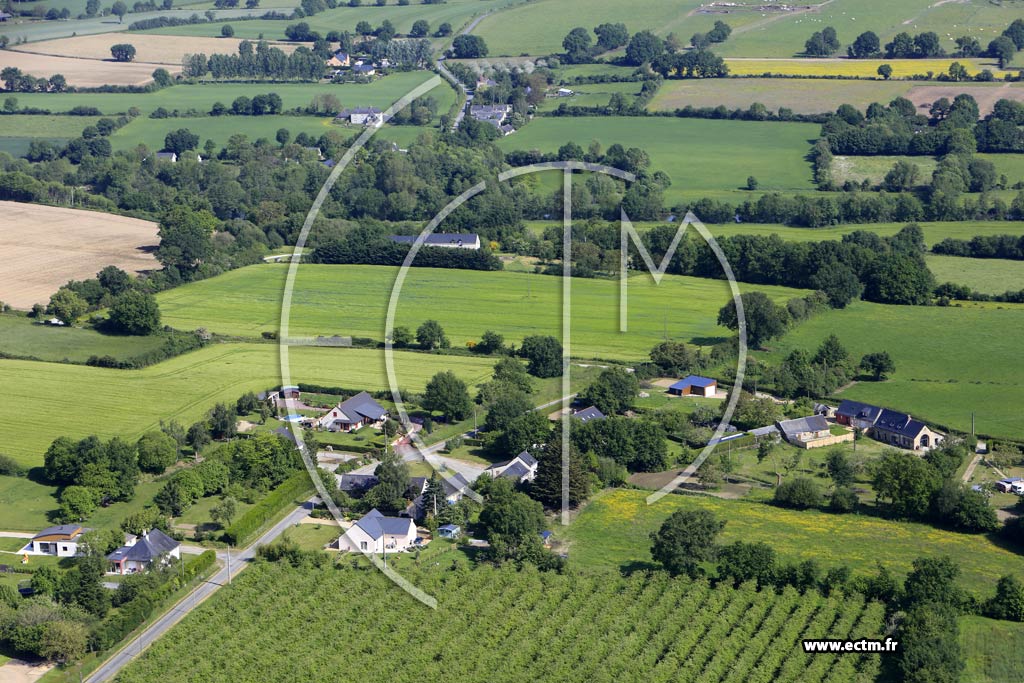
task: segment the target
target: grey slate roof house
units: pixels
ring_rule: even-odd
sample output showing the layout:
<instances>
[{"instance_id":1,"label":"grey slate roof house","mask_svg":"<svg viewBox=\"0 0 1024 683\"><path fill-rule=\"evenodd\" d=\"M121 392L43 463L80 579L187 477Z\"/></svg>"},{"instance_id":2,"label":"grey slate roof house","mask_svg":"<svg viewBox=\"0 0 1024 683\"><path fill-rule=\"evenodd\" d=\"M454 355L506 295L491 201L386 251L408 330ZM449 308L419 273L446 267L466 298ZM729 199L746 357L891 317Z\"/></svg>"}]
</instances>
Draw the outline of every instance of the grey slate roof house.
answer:
<instances>
[{"instance_id":1,"label":"grey slate roof house","mask_svg":"<svg viewBox=\"0 0 1024 683\"><path fill-rule=\"evenodd\" d=\"M317 427L329 431L343 431L348 432L355 431L367 425L377 425L387 420L389 412L375 400L365 391L351 397L340 403L317 420Z\"/></svg>"},{"instance_id":2,"label":"grey slate roof house","mask_svg":"<svg viewBox=\"0 0 1024 683\"><path fill-rule=\"evenodd\" d=\"M913 419L907 414L883 408L873 426L873 437L879 441L911 450L927 450L941 443L943 436L929 429L923 422Z\"/></svg>"},{"instance_id":3,"label":"grey slate roof house","mask_svg":"<svg viewBox=\"0 0 1024 683\"><path fill-rule=\"evenodd\" d=\"M517 483L532 481L536 475L538 462L528 451L523 451L515 457L509 460L493 464L483 472L495 478L500 477L510 479Z\"/></svg>"},{"instance_id":4,"label":"grey slate roof house","mask_svg":"<svg viewBox=\"0 0 1024 683\"><path fill-rule=\"evenodd\" d=\"M371 553L395 552L407 549L417 543L416 528L412 519L405 517L387 517L374 508L351 526L338 540L338 550L344 550Z\"/></svg>"},{"instance_id":5,"label":"grey slate roof house","mask_svg":"<svg viewBox=\"0 0 1024 683\"><path fill-rule=\"evenodd\" d=\"M603 419L606 417L599 409L594 406L590 406L574 413L573 417L579 419L583 422L588 422L592 420L598 420Z\"/></svg>"},{"instance_id":6,"label":"grey slate roof house","mask_svg":"<svg viewBox=\"0 0 1024 683\"><path fill-rule=\"evenodd\" d=\"M117 574L129 574L147 570L155 562L165 562L172 557L180 559L180 543L158 529L153 529L138 537L130 534L126 536L126 544L107 555L107 559L110 564L110 572Z\"/></svg>"},{"instance_id":7,"label":"grey slate roof house","mask_svg":"<svg viewBox=\"0 0 1024 683\"><path fill-rule=\"evenodd\" d=\"M866 430L873 426L883 409L872 405L850 400L844 400L840 404L835 413L836 421L841 424L864 430Z\"/></svg>"}]
</instances>

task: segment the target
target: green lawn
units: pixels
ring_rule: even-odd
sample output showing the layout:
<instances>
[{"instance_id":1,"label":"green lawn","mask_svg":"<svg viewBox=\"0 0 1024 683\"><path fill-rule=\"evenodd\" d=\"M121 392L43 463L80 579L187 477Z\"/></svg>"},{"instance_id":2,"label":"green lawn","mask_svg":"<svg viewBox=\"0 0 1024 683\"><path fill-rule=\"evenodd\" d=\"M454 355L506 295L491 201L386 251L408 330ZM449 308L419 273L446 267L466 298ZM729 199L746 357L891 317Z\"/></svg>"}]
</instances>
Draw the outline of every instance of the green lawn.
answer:
<instances>
[{"instance_id":1,"label":"green lawn","mask_svg":"<svg viewBox=\"0 0 1024 683\"><path fill-rule=\"evenodd\" d=\"M315 95L332 93L346 106L375 106L384 109L405 94L434 75L426 70L395 73L367 84L297 83L223 83L211 82L189 85L178 85L148 93L17 93L18 106L38 107L56 111L66 111L76 106L97 107L103 114L110 115L127 112L130 107L137 107L145 117L158 107L184 112L192 108L206 114L217 101L229 106L234 98L272 92L280 95L285 110L307 106ZM36 135L43 136L45 131L56 137L67 136L68 117L42 117L17 115L0 117L0 124L15 120L14 130L20 130L17 125L23 120L30 125L33 120L47 121L56 118L61 125L54 131L47 127ZM450 86L444 85L433 90L430 95L439 101L439 113L444 113L454 101L455 94ZM85 127L93 119L89 119L76 129ZM180 123L187 126L190 120L183 119ZM232 118L236 125L240 118Z\"/></svg>"},{"instance_id":2,"label":"green lawn","mask_svg":"<svg viewBox=\"0 0 1024 683\"><path fill-rule=\"evenodd\" d=\"M31 357L47 361L61 361L84 362L92 355L109 355L121 359L131 358L160 348L164 342L164 337L160 335L141 337L106 335L92 329L59 327L37 324L33 319L22 316L6 314L0 316L0 352L12 356Z\"/></svg>"},{"instance_id":3,"label":"green lawn","mask_svg":"<svg viewBox=\"0 0 1024 683\"><path fill-rule=\"evenodd\" d=\"M843 391L841 397L877 403L912 413L917 417L960 430L970 431L972 411L977 414L977 431L982 434L1021 438L1024 433L1019 407L1024 401L1024 368L1019 361L1020 340L1024 335L1024 309L1018 306L999 306L958 308L894 306L857 302L845 309L823 313L797 326L782 339L770 343L769 361L777 363L795 348L814 350L828 334L836 334L855 359L871 351L887 350L895 362L896 370L887 382L861 382Z\"/></svg>"},{"instance_id":4,"label":"green lawn","mask_svg":"<svg viewBox=\"0 0 1024 683\"><path fill-rule=\"evenodd\" d=\"M937 283L952 282L968 286L980 292L996 294L1024 288L1024 261L997 259L982 259L928 254L927 259L928 268L934 273Z\"/></svg>"},{"instance_id":5,"label":"green lawn","mask_svg":"<svg viewBox=\"0 0 1024 683\"><path fill-rule=\"evenodd\" d=\"M327 544L335 541L344 532L340 527L329 524L315 524L301 523L286 530L284 536L305 549L320 550Z\"/></svg>"},{"instance_id":6,"label":"green lawn","mask_svg":"<svg viewBox=\"0 0 1024 683\"><path fill-rule=\"evenodd\" d=\"M1008 573L1024 574L1024 558L993 543L985 536L952 533L921 524L901 523L861 515L837 515L823 512L786 510L762 503L743 501L730 501L698 495L670 495L649 506L644 502L648 492L618 489L603 492L594 497L571 525L555 532L569 543L569 559L574 566L585 568L619 568L635 563L651 563L649 535L674 511L702 509L710 511L727 523L719 539L724 543L740 540L751 542L762 541L773 546L783 561L799 561L814 558L827 567L845 564L856 574L872 573L878 561L902 577L909 569L912 560L918 556L949 555L961 566L963 585L979 596L990 596L999 577Z\"/></svg>"},{"instance_id":7,"label":"green lawn","mask_svg":"<svg viewBox=\"0 0 1024 683\"><path fill-rule=\"evenodd\" d=\"M650 156L652 169L667 172L673 184L665 193L667 205L689 198L708 196L709 191L722 191L728 196L744 185L748 176L756 176L763 191L809 191L814 189L810 167L805 158L811 143L818 135L820 127L813 124L706 120L698 119L611 117L594 117L586 119L562 118L538 118L513 135L501 139L497 144L505 151L534 149L550 153L571 140L586 149L592 140L597 140L606 148L615 143L644 149ZM749 193L738 193L744 198L749 198Z\"/></svg>"},{"instance_id":8,"label":"green lawn","mask_svg":"<svg viewBox=\"0 0 1024 683\"><path fill-rule=\"evenodd\" d=\"M25 477L17 477L0 476L0 508L4 511L0 529L11 531L36 532L50 525L46 514L57 507L56 494L56 487L41 484ZM30 464L42 465L42 461L41 456Z\"/></svg>"},{"instance_id":9,"label":"green lawn","mask_svg":"<svg viewBox=\"0 0 1024 683\"><path fill-rule=\"evenodd\" d=\"M731 334L716 324L717 311L730 299L725 281L667 275L659 287L648 276L636 275L629 280L629 333L618 332L618 281L605 279L573 279L574 357L640 359L666 335L674 339L716 341ZM531 274L414 268L408 272L399 303L395 325L415 328L428 318L439 320L454 347L462 347L490 328L501 333L512 344L531 334L561 334L561 278ZM303 265L299 268L291 311L291 333L297 335L332 334L384 339L384 316L397 268L373 266ZM277 329L286 266L259 264L161 293L158 298L165 323L183 330L203 326L214 332L250 336ZM803 294L803 290L756 286L780 301Z\"/></svg>"},{"instance_id":10,"label":"green lawn","mask_svg":"<svg viewBox=\"0 0 1024 683\"><path fill-rule=\"evenodd\" d=\"M1024 624L990 619L978 616L969 615L960 618L960 644L966 656L966 668L961 679L966 683L1006 683L1024 680Z\"/></svg>"},{"instance_id":11,"label":"green lawn","mask_svg":"<svg viewBox=\"0 0 1024 683\"><path fill-rule=\"evenodd\" d=\"M917 166L919 170L918 184L924 185L928 184L937 165L937 160L931 157L913 156L836 156L833 162L833 173L835 181L840 184L848 180L860 182L866 179L873 184L881 183L889 171L897 161L907 161ZM991 161L995 166L997 174L1007 176L1008 187L1024 179L1024 154L982 154L978 157Z\"/></svg>"},{"instance_id":12,"label":"green lawn","mask_svg":"<svg viewBox=\"0 0 1024 683\"><path fill-rule=\"evenodd\" d=\"M134 439L145 431L157 428L160 420L176 419L187 425L204 415L217 401L234 401L241 393L265 389L281 382L279 348L270 344L219 344L140 370L118 370L27 361L0 360L0 386L22 388L16 400L4 401L0 410L0 441L3 451L29 466L41 464L44 451L54 438L63 435L80 438L94 433L106 439L116 435ZM387 390L383 353L376 350L309 348L297 348L290 351L291 380L370 390ZM472 385L488 377L494 362L491 358L465 358L396 352L396 372L400 386L411 391L421 391L430 377L440 370L451 369ZM60 415L59 419L42 420L43 415Z\"/></svg>"}]
</instances>

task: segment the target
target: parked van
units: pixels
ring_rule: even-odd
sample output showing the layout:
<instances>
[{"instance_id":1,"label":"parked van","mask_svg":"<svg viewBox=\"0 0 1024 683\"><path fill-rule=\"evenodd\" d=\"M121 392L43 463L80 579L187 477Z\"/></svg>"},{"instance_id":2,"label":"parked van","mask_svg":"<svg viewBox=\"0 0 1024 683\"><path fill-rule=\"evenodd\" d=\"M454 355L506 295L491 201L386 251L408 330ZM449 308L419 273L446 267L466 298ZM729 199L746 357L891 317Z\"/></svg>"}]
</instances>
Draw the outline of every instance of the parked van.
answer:
<instances>
[{"instance_id":1,"label":"parked van","mask_svg":"<svg viewBox=\"0 0 1024 683\"><path fill-rule=\"evenodd\" d=\"M1011 486L1011 492L1015 494L1020 495L1024 494L1024 481L1015 481Z\"/></svg>"}]
</instances>

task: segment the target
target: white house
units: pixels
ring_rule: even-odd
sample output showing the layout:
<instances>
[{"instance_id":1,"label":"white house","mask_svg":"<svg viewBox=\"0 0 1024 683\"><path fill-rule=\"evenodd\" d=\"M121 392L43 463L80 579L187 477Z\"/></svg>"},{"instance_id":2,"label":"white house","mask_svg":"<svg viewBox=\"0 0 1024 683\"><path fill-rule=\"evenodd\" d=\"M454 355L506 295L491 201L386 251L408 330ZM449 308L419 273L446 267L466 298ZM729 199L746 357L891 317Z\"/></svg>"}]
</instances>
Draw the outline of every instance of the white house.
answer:
<instances>
[{"instance_id":1,"label":"white house","mask_svg":"<svg viewBox=\"0 0 1024 683\"><path fill-rule=\"evenodd\" d=\"M321 429L334 432L353 432L367 425L378 427L388 419L388 411L364 391L340 403L317 420L316 424Z\"/></svg>"},{"instance_id":2,"label":"white house","mask_svg":"<svg viewBox=\"0 0 1024 683\"><path fill-rule=\"evenodd\" d=\"M336 120L347 121L355 125L364 125L370 127L380 127L383 123L383 111L375 107L357 107L343 110L337 115Z\"/></svg>"},{"instance_id":3,"label":"white house","mask_svg":"<svg viewBox=\"0 0 1024 683\"><path fill-rule=\"evenodd\" d=\"M106 556L110 566L110 573L123 575L146 571L156 562L163 564L169 562L171 558L180 559L181 555L181 544L158 529L153 529L139 536L126 533L125 544Z\"/></svg>"},{"instance_id":4,"label":"white house","mask_svg":"<svg viewBox=\"0 0 1024 683\"><path fill-rule=\"evenodd\" d=\"M416 544L417 536L415 524L412 519L404 517L387 517L374 508L359 520L338 539L338 550L378 554L386 551L397 552L405 550Z\"/></svg>"},{"instance_id":5,"label":"white house","mask_svg":"<svg viewBox=\"0 0 1024 683\"><path fill-rule=\"evenodd\" d=\"M47 528L35 535L22 551L26 553L37 555L50 555L60 557L73 557L80 554L80 545L82 541L82 534L90 530L78 524L66 524Z\"/></svg>"},{"instance_id":6,"label":"white house","mask_svg":"<svg viewBox=\"0 0 1024 683\"><path fill-rule=\"evenodd\" d=\"M495 478L500 477L510 479L517 483L531 481L535 478L538 464L537 460L525 450L514 458L510 460L493 464L483 472Z\"/></svg>"},{"instance_id":7,"label":"white house","mask_svg":"<svg viewBox=\"0 0 1024 683\"><path fill-rule=\"evenodd\" d=\"M424 238L422 245L426 247L434 247L477 250L481 249L481 241L478 234L470 233L431 233ZM414 244L419 236L403 235L392 235L388 238L393 242L401 244Z\"/></svg>"}]
</instances>

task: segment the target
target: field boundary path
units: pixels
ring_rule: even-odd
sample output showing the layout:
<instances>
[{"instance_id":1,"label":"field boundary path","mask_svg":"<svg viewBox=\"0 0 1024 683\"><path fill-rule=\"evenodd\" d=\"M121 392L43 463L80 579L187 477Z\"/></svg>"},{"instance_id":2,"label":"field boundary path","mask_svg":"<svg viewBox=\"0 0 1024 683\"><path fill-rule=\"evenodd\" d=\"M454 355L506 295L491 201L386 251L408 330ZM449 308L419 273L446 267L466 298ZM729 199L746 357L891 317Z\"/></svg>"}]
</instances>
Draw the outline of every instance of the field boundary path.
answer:
<instances>
[{"instance_id":1,"label":"field boundary path","mask_svg":"<svg viewBox=\"0 0 1024 683\"><path fill-rule=\"evenodd\" d=\"M313 505L314 498L307 500L245 548L232 555L230 567L225 565L212 576L186 595L133 639L124 645L101 665L86 679L87 683L98 683L109 680L200 604L226 584L254 558L258 547L273 541L287 529L305 519ZM218 559L224 562L227 558L226 553L218 552Z\"/></svg>"}]
</instances>

